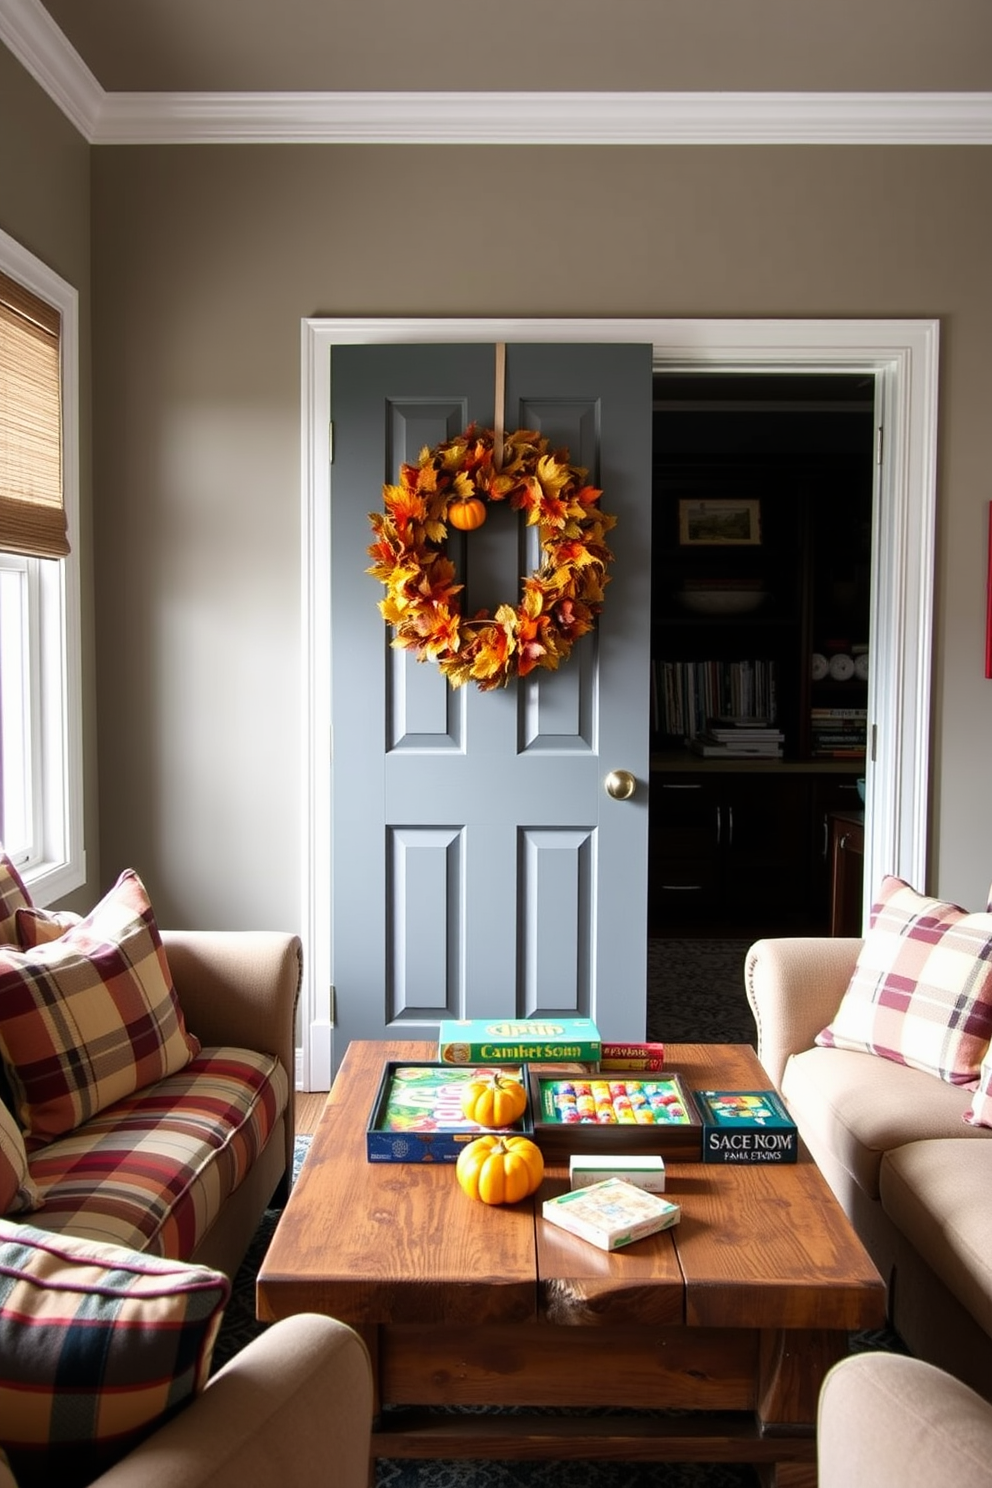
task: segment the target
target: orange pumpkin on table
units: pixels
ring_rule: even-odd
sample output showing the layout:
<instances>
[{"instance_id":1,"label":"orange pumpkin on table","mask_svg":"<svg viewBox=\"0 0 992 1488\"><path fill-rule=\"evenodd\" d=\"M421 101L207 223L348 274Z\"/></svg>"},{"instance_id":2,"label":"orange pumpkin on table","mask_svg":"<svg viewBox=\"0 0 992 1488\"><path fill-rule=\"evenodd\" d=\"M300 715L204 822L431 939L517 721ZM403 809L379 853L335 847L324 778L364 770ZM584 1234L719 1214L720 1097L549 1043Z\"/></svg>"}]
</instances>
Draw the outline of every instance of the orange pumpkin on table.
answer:
<instances>
[{"instance_id":1,"label":"orange pumpkin on table","mask_svg":"<svg viewBox=\"0 0 992 1488\"><path fill-rule=\"evenodd\" d=\"M462 531L471 531L477 529L486 521L487 514L485 502L477 496L455 496L450 501L447 510L447 519L451 525Z\"/></svg>"},{"instance_id":2,"label":"orange pumpkin on table","mask_svg":"<svg viewBox=\"0 0 992 1488\"><path fill-rule=\"evenodd\" d=\"M513 1204L527 1197L540 1186L544 1175L544 1162L540 1149L530 1139L520 1136L498 1136L494 1134L476 1138L461 1151L456 1163L456 1177L464 1192L471 1198L492 1205Z\"/></svg>"},{"instance_id":3,"label":"orange pumpkin on table","mask_svg":"<svg viewBox=\"0 0 992 1488\"><path fill-rule=\"evenodd\" d=\"M527 1104L527 1094L522 1084L510 1075L497 1072L490 1076L468 1082L463 1090L461 1100L463 1113L468 1120L489 1128L502 1128L512 1125L525 1111Z\"/></svg>"}]
</instances>

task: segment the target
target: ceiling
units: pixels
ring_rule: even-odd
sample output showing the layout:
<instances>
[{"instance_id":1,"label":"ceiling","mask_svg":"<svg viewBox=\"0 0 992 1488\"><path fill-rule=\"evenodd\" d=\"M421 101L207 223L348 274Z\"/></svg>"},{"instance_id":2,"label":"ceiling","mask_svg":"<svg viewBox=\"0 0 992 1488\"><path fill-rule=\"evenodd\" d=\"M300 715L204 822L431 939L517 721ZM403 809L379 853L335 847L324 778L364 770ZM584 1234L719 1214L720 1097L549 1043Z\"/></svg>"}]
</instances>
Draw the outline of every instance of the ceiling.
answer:
<instances>
[{"instance_id":1,"label":"ceiling","mask_svg":"<svg viewBox=\"0 0 992 1488\"><path fill-rule=\"evenodd\" d=\"M224 92L525 90L984 91L992 88L992 4L987 0L415 0L43 0L45 8L105 91Z\"/></svg>"},{"instance_id":2,"label":"ceiling","mask_svg":"<svg viewBox=\"0 0 992 1488\"><path fill-rule=\"evenodd\" d=\"M992 0L4 0L0 0L0 39L92 144L255 142L691 144L834 143L992 144Z\"/></svg>"}]
</instances>

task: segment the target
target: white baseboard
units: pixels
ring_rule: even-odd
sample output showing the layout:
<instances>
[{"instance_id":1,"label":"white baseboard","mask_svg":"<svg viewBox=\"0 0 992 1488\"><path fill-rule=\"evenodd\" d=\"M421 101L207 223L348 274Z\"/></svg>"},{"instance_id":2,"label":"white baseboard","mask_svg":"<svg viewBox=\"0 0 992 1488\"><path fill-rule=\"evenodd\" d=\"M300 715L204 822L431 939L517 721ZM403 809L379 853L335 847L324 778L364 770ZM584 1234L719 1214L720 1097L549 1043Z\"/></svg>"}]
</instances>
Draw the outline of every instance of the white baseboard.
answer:
<instances>
[{"instance_id":1,"label":"white baseboard","mask_svg":"<svg viewBox=\"0 0 992 1488\"><path fill-rule=\"evenodd\" d=\"M333 1023L321 1020L311 1024L309 1031L309 1076L304 1087L311 1091L329 1091L332 1081L332 1051ZM304 1051L300 1050L301 1059Z\"/></svg>"}]
</instances>

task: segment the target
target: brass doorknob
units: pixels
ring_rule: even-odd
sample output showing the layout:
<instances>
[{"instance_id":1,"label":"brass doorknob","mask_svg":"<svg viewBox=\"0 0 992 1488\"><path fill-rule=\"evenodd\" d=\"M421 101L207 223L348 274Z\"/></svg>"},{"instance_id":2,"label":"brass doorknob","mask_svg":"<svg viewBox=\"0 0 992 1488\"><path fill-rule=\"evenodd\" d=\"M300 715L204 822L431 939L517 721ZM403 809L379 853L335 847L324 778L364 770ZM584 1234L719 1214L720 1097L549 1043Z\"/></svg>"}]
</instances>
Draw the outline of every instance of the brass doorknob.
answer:
<instances>
[{"instance_id":1,"label":"brass doorknob","mask_svg":"<svg viewBox=\"0 0 992 1488\"><path fill-rule=\"evenodd\" d=\"M627 800L634 795L637 785L636 777L630 772L625 770L613 770L605 778L605 788L608 795L617 800Z\"/></svg>"}]
</instances>

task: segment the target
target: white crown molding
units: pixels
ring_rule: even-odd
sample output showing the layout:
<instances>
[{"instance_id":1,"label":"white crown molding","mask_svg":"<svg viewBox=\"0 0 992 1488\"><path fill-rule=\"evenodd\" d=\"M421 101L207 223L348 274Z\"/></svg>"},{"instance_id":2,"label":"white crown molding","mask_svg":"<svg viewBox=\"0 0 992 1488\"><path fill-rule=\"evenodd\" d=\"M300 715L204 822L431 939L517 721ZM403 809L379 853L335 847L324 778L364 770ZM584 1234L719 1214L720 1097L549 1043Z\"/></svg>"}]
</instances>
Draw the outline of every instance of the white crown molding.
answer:
<instances>
[{"instance_id":1,"label":"white crown molding","mask_svg":"<svg viewBox=\"0 0 992 1488\"><path fill-rule=\"evenodd\" d=\"M106 93L38 0L0 0L0 39L91 144L304 143L353 144L757 145L780 144L989 145L992 141L992 93L748 93L740 92L466 93Z\"/></svg>"},{"instance_id":2,"label":"white crown molding","mask_svg":"<svg viewBox=\"0 0 992 1488\"><path fill-rule=\"evenodd\" d=\"M615 145L842 144L992 144L992 94L932 94L556 93L354 93L328 94L107 94L97 120L94 142L126 144L174 143L489 144Z\"/></svg>"},{"instance_id":3,"label":"white crown molding","mask_svg":"<svg viewBox=\"0 0 992 1488\"><path fill-rule=\"evenodd\" d=\"M79 132L92 143L97 120L107 95L92 73L38 0L0 0L0 40L53 100Z\"/></svg>"}]
</instances>

